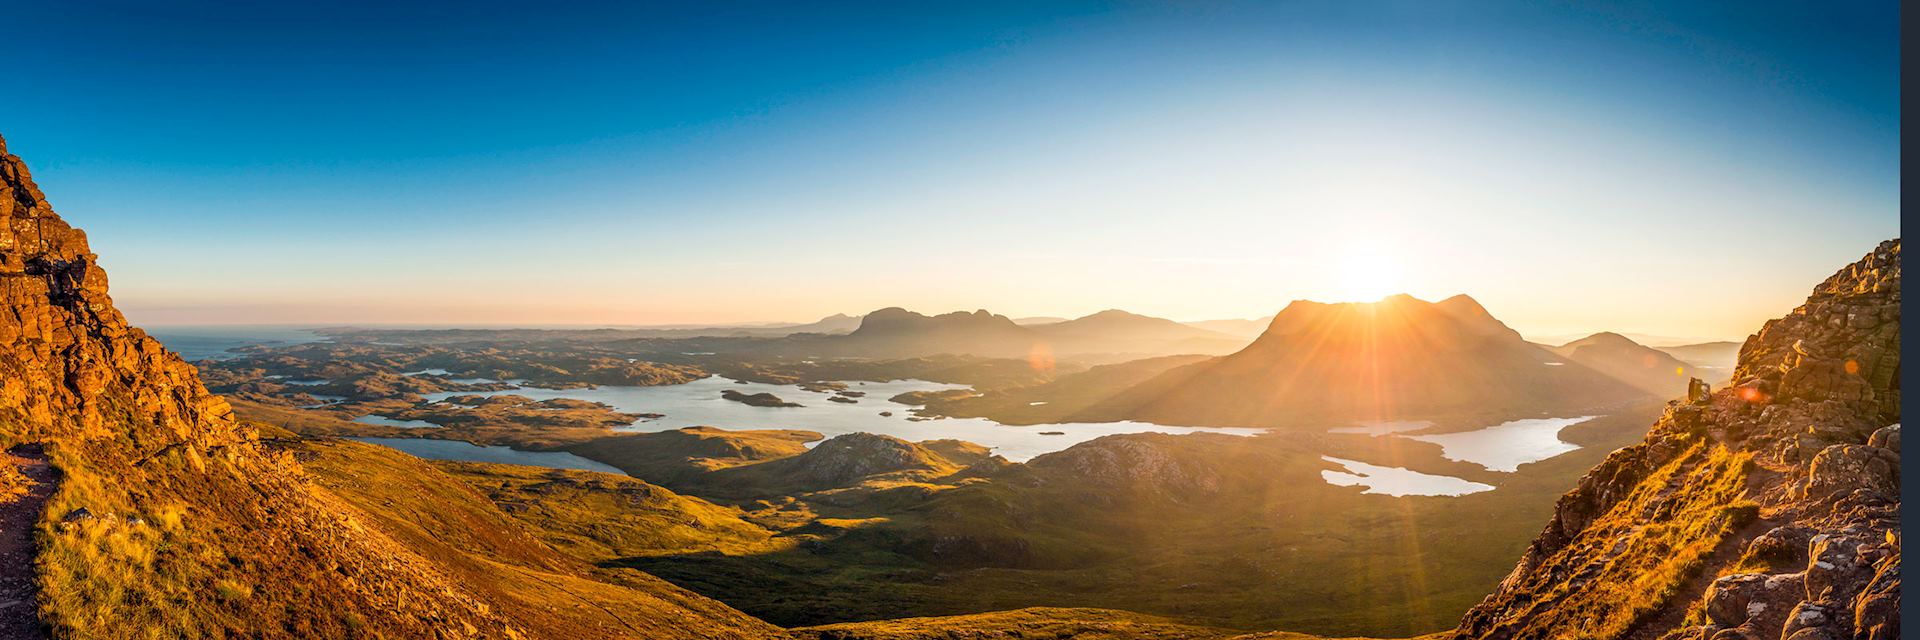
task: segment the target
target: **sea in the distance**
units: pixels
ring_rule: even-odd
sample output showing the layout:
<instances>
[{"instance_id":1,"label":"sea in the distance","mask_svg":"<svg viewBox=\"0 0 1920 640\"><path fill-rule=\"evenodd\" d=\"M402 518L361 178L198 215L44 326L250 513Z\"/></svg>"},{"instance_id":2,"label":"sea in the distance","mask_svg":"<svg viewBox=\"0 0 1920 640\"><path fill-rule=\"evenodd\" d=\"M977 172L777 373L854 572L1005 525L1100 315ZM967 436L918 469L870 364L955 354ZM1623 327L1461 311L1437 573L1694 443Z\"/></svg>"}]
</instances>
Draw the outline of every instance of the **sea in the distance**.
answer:
<instances>
[{"instance_id":1,"label":"sea in the distance","mask_svg":"<svg viewBox=\"0 0 1920 640\"><path fill-rule=\"evenodd\" d=\"M250 346L283 346L324 341L328 338L303 327L280 325L180 325L176 326L143 326L147 333L189 362L237 357L232 349Z\"/></svg>"}]
</instances>

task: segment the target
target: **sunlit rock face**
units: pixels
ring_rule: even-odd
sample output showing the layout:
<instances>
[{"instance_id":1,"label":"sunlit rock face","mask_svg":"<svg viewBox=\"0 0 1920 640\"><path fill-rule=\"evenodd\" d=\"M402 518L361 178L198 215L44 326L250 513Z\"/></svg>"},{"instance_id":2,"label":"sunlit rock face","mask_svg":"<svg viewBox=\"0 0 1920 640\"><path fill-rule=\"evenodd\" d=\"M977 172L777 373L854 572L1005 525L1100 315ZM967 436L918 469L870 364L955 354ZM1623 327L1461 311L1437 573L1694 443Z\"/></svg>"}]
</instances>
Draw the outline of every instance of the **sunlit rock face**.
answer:
<instances>
[{"instance_id":1,"label":"sunlit rock face","mask_svg":"<svg viewBox=\"0 0 1920 640\"><path fill-rule=\"evenodd\" d=\"M1804 305L1767 324L1743 346L1733 385L1694 401L1674 401L1642 444L1616 451L1560 500L1553 519L1500 587L1466 615L1456 633L1462 638L1626 637L1688 639L1891 639L1899 636L1899 346L1901 242L1892 239L1819 285Z\"/></svg>"},{"instance_id":2,"label":"sunlit rock face","mask_svg":"<svg viewBox=\"0 0 1920 640\"><path fill-rule=\"evenodd\" d=\"M84 232L68 225L55 214L19 157L6 152L4 141L0 141L0 260L0 430L18 441L76 434L92 438L125 437L141 448L156 449L188 441L203 447L237 444L254 436L235 425L228 403L205 390L193 368L140 330L129 326L108 297L106 275L89 249ZM130 429L108 430L106 418L113 413L128 414Z\"/></svg>"}]
</instances>

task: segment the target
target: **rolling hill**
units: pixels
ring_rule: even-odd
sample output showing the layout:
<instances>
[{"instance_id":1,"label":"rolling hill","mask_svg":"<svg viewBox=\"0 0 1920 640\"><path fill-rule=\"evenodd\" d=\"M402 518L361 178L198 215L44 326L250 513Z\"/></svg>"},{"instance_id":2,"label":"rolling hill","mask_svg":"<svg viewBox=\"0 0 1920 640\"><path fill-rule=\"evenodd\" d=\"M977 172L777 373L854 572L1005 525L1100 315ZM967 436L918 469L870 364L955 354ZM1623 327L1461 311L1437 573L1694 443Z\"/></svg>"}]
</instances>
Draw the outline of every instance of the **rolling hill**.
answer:
<instances>
[{"instance_id":1,"label":"rolling hill","mask_svg":"<svg viewBox=\"0 0 1920 640\"><path fill-rule=\"evenodd\" d=\"M1550 349L1573 362L1590 367L1655 395L1677 396L1685 394L1689 378L1698 375L1691 366L1662 351L1644 346L1616 333L1602 332Z\"/></svg>"}]
</instances>

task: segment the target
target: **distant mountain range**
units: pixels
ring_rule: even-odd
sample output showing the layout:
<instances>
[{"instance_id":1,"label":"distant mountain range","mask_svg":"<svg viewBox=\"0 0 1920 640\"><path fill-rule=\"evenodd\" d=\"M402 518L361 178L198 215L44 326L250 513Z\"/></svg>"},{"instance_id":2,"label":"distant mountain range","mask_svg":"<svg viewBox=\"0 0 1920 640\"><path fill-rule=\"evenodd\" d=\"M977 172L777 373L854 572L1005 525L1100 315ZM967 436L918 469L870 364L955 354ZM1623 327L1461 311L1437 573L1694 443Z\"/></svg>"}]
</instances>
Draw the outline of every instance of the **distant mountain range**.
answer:
<instances>
[{"instance_id":1,"label":"distant mountain range","mask_svg":"<svg viewBox=\"0 0 1920 640\"><path fill-rule=\"evenodd\" d=\"M1742 343L1731 341L1717 341L1704 343L1656 348L1680 360L1697 367L1711 370L1716 378L1724 378L1729 375L1737 361Z\"/></svg>"},{"instance_id":2,"label":"distant mountain range","mask_svg":"<svg viewBox=\"0 0 1920 640\"><path fill-rule=\"evenodd\" d=\"M1598 350L1576 359L1529 342L1495 318L1469 296L1457 296L1435 303L1400 294L1372 303L1326 304L1302 300L1291 303L1251 345L1233 354L1169 370L1075 416L1087 420L1133 419L1163 424L1264 427L1324 426L1369 420L1460 418L1515 418L1586 411L1649 397L1644 383L1624 380L1580 361L1591 356L1595 362L1612 361L1614 349Z\"/></svg>"},{"instance_id":3,"label":"distant mountain range","mask_svg":"<svg viewBox=\"0 0 1920 640\"><path fill-rule=\"evenodd\" d=\"M983 310L927 315L891 306L864 315L857 329L840 336L796 336L783 348L820 356L883 358L908 358L942 354L969 355L994 358L1030 358L1047 359L1070 356L1102 361L1175 354L1225 354L1243 347L1247 340L1163 319L1111 309L1076 319L1023 325L1008 317Z\"/></svg>"},{"instance_id":4,"label":"distant mountain range","mask_svg":"<svg viewBox=\"0 0 1920 640\"><path fill-rule=\"evenodd\" d=\"M1266 330L1275 316L1266 316L1261 318L1247 319L1223 319L1185 322L1188 326L1230 335L1239 336L1251 339L1258 336Z\"/></svg>"}]
</instances>

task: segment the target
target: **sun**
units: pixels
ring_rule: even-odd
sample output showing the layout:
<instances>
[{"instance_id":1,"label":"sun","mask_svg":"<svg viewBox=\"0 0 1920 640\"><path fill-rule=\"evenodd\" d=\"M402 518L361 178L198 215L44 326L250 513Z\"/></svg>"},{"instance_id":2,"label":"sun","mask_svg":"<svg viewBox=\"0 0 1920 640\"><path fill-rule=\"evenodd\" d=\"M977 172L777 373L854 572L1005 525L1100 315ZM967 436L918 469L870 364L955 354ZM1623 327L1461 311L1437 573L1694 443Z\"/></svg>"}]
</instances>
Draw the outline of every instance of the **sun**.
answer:
<instances>
[{"instance_id":1,"label":"sun","mask_svg":"<svg viewBox=\"0 0 1920 640\"><path fill-rule=\"evenodd\" d=\"M1341 301L1358 302L1371 302L1406 291L1399 264L1389 255L1368 251L1347 251L1342 254L1341 267L1337 277L1339 287L1336 292Z\"/></svg>"}]
</instances>

